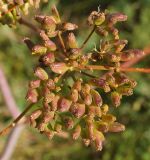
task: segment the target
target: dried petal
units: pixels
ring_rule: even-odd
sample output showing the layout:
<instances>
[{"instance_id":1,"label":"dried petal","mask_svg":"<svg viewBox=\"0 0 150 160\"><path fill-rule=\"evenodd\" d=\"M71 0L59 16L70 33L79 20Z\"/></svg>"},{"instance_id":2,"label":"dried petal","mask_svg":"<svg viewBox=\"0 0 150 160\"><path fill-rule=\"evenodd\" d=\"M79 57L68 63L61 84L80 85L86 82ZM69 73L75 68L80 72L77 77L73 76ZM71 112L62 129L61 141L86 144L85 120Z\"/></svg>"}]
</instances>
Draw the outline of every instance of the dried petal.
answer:
<instances>
[{"instance_id":1,"label":"dried petal","mask_svg":"<svg viewBox=\"0 0 150 160\"><path fill-rule=\"evenodd\" d=\"M75 24L71 23L64 23L63 26L63 30L67 31L71 31L77 29L79 27Z\"/></svg>"}]
</instances>

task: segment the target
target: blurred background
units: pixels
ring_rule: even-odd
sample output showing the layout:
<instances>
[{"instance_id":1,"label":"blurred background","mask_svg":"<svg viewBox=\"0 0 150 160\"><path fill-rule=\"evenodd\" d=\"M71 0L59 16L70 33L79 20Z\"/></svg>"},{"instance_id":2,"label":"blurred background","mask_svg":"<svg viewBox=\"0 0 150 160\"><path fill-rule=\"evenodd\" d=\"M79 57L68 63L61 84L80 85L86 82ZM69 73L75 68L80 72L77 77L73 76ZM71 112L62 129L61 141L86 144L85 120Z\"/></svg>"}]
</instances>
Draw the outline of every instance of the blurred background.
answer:
<instances>
[{"instance_id":1,"label":"blurred background","mask_svg":"<svg viewBox=\"0 0 150 160\"><path fill-rule=\"evenodd\" d=\"M112 133L106 135L106 142L102 152L95 152L95 150L90 147L84 147L80 141L75 142L70 139L56 138L49 142L47 138L40 134L34 129L27 126L22 131L11 159L12 160L90 160L150 160L150 75L139 73L129 73L130 77L134 78L138 83L133 96L124 98L121 106L115 112L118 118L118 121L126 125L126 131L118 134ZM77 34L80 35L78 38L79 43L83 42L90 30L89 29L86 24L87 17L91 11L96 10L100 4L101 11L107 9L107 10L117 12L122 12L128 15L128 21L118 26L120 27L122 37L129 40L128 48L139 48L143 49L150 46L150 0L72 0L49 0L48 3L41 3L40 10L37 11L31 10L29 15L24 18L35 24L34 19L34 15L37 13L50 14L50 9L52 4L56 4L63 19L79 24L80 30ZM4 71L12 92L14 98L20 110L23 110L25 106L25 96L26 94L28 81L32 79L33 71L33 67L36 63L36 59L33 58L27 48L23 43L22 39L25 37L30 37L36 41L38 41L38 35L24 26L18 26L15 28L10 28L7 26L0 25L0 65ZM5 127L12 119L12 118L7 108L1 92L0 90L0 128ZM148 56L134 66L150 68L150 56ZM1 152L8 136L0 137L0 152ZM94 45L94 42L101 40L95 35L92 36L93 42L89 44L87 49L91 49Z\"/></svg>"}]
</instances>

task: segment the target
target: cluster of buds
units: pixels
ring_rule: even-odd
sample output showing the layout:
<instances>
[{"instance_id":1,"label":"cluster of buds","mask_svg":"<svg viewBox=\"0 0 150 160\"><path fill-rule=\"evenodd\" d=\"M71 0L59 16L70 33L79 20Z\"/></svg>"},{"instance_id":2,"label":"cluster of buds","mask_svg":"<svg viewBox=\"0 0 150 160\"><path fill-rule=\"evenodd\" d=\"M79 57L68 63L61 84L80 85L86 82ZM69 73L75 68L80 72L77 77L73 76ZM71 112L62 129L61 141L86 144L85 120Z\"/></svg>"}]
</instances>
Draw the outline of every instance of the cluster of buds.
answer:
<instances>
[{"instance_id":1,"label":"cluster of buds","mask_svg":"<svg viewBox=\"0 0 150 160\"><path fill-rule=\"evenodd\" d=\"M10 26L15 25L18 20L19 18L20 20L21 14L25 14L26 16L28 13L28 9L29 11L30 6L32 6L36 8L40 7L39 6L40 0L0 0L0 23L4 24L8 24Z\"/></svg>"},{"instance_id":2,"label":"cluster of buds","mask_svg":"<svg viewBox=\"0 0 150 160\"><path fill-rule=\"evenodd\" d=\"M115 23L127 20L127 16L121 13L115 13L111 14L102 12L92 12L88 19L88 24L94 27L95 32L102 37L99 48L93 50L88 53L84 53L83 46L79 47L74 32L78 27L77 25L69 22L62 22L55 6L52 9L52 16L39 15L35 16L35 20L41 25L41 29L39 29L39 35L41 38L41 44L34 44L29 38L25 38L24 41L34 56L39 57L39 63L34 71L35 79L29 82L29 89L26 97L29 102L37 105L36 110L31 113L30 118L30 124L39 130L39 132L45 135L50 139L55 135L62 132L69 132L74 140L80 138L86 146L90 145L94 145L97 150L101 150L105 139L104 134L107 132L120 132L125 130L125 126L117 121L115 116L109 113L110 107L118 107L121 103L122 97L131 95L136 84L136 82L128 77L120 71L120 64L125 61L128 61L136 56L144 53L137 49L123 51L124 48L128 41L119 39L119 32L115 27ZM106 68L111 68L111 72L101 77L95 77L95 71L90 68L89 66L98 64L102 65ZM112 103L107 102L102 98L101 94L105 95L110 97ZM90 74L83 72L86 70L90 70Z\"/></svg>"}]
</instances>

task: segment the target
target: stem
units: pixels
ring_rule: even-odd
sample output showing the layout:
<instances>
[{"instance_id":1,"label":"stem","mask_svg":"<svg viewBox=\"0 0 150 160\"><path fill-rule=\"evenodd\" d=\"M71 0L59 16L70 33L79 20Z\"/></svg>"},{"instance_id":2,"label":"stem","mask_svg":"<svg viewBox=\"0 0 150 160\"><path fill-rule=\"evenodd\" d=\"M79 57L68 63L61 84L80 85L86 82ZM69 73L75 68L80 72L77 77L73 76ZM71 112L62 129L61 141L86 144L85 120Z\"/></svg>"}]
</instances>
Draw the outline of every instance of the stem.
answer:
<instances>
[{"instance_id":1,"label":"stem","mask_svg":"<svg viewBox=\"0 0 150 160\"><path fill-rule=\"evenodd\" d=\"M114 67L105 66L107 67L103 66L97 65L89 65L87 66L81 66L77 69L83 70L81 69L86 70L113 70L116 68ZM120 69L119 67L120 71L129 72L137 72L146 73L150 73L150 68L125 68L121 67Z\"/></svg>"},{"instance_id":2,"label":"stem","mask_svg":"<svg viewBox=\"0 0 150 160\"><path fill-rule=\"evenodd\" d=\"M15 119L12 123L0 132L0 136L5 135L13 128L16 126L16 125L24 116L31 108L33 105L34 104L29 104L25 110Z\"/></svg>"},{"instance_id":3,"label":"stem","mask_svg":"<svg viewBox=\"0 0 150 160\"><path fill-rule=\"evenodd\" d=\"M146 73L150 73L150 68L120 68L121 71L130 72L137 72Z\"/></svg>"},{"instance_id":4,"label":"stem","mask_svg":"<svg viewBox=\"0 0 150 160\"><path fill-rule=\"evenodd\" d=\"M95 25L90 33L81 46L80 49L83 49L88 41L90 39L94 32L96 28L96 27Z\"/></svg>"},{"instance_id":5,"label":"stem","mask_svg":"<svg viewBox=\"0 0 150 160\"><path fill-rule=\"evenodd\" d=\"M66 48L63 40L61 35L61 31L58 32L58 37L61 45L64 52L64 54L67 58L66 49Z\"/></svg>"},{"instance_id":6,"label":"stem","mask_svg":"<svg viewBox=\"0 0 150 160\"><path fill-rule=\"evenodd\" d=\"M17 21L21 24L24 25L29 28L36 32L40 32L40 30L35 26L31 23L22 18L21 18Z\"/></svg>"}]
</instances>

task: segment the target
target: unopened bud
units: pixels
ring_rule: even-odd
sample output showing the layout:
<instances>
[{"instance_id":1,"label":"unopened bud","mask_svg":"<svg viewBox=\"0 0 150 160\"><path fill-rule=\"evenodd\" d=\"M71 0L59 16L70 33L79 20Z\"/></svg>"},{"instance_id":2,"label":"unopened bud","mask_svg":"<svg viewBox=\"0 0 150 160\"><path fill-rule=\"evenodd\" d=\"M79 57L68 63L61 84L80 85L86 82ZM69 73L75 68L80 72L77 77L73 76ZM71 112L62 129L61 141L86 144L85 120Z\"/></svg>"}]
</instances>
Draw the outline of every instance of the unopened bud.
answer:
<instances>
[{"instance_id":1,"label":"unopened bud","mask_svg":"<svg viewBox=\"0 0 150 160\"><path fill-rule=\"evenodd\" d=\"M110 114L105 114L107 115L102 115L102 120L105 122L111 123L115 121L116 121L116 117Z\"/></svg>"},{"instance_id":2,"label":"unopened bud","mask_svg":"<svg viewBox=\"0 0 150 160\"><path fill-rule=\"evenodd\" d=\"M118 23L116 22L126 21L127 19L127 15L126 15L122 13L111 13L113 14L108 14L107 17L107 21L113 24Z\"/></svg>"},{"instance_id":3,"label":"unopened bud","mask_svg":"<svg viewBox=\"0 0 150 160\"><path fill-rule=\"evenodd\" d=\"M72 102L69 100L65 98L60 98L58 101L58 110L62 112L64 112L68 111L70 107Z\"/></svg>"},{"instance_id":4,"label":"unopened bud","mask_svg":"<svg viewBox=\"0 0 150 160\"><path fill-rule=\"evenodd\" d=\"M71 99L73 102L77 102L78 100L79 95L77 89L73 89L71 92Z\"/></svg>"},{"instance_id":5,"label":"unopened bud","mask_svg":"<svg viewBox=\"0 0 150 160\"><path fill-rule=\"evenodd\" d=\"M54 73L62 74L66 72L69 68L65 63L61 62L55 63L57 62L53 63L50 65L51 69Z\"/></svg>"},{"instance_id":6,"label":"unopened bud","mask_svg":"<svg viewBox=\"0 0 150 160\"><path fill-rule=\"evenodd\" d=\"M93 89L92 91L91 89L91 94L93 98L93 100L95 104L96 105L100 107L102 106L103 101L101 96L97 91Z\"/></svg>"},{"instance_id":7,"label":"unopened bud","mask_svg":"<svg viewBox=\"0 0 150 160\"><path fill-rule=\"evenodd\" d=\"M26 96L27 101L28 101L32 103L36 103L38 100L38 94L36 90L37 89L29 89Z\"/></svg>"},{"instance_id":8,"label":"unopened bud","mask_svg":"<svg viewBox=\"0 0 150 160\"><path fill-rule=\"evenodd\" d=\"M63 26L63 30L68 31L76 30L78 27L76 24L70 23L64 23Z\"/></svg>"},{"instance_id":9,"label":"unopened bud","mask_svg":"<svg viewBox=\"0 0 150 160\"><path fill-rule=\"evenodd\" d=\"M45 46L39 45L35 45L32 49L32 54L35 55L42 55L46 53L47 49Z\"/></svg>"},{"instance_id":10,"label":"unopened bud","mask_svg":"<svg viewBox=\"0 0 150 160\"><path fill-rule=\"evenodd\" d=\"M52 79L48 79L47 83L46 84L47 86L50 90L54 90L55 88L55 84L53 80Z\"/></svg>"},{"instance_id":11,"label":"unopened bud","mask_svg":"<svg viewBox=\"0 0 150 160\"><path fill-rule=\"evenodd\" d=\"M33 80L29 82L29 88L30 88L34 89L39 87L40 86L40 82L42 81L39 80Z\"/></svg>"},{"instance_id":12,"label":"unopened bud","mask_svg":"<svg viewBox=\"0 0 150 160\"><path fill-rule=\"evenodd\" d=\"M42 122L47 124L48 123L53 120L54 116L54 111L50 111L52 112L44 112Z\"/></svg>"},{"instance_id":13,"label":"unopened bud","mask_svg":"<svg viewBox=\"0 0 150 160\"><path fill-rule=\"evenodd\" d=\"M40 60L42 60L40 61L44 63L44 65L48 66L49 65L55 61L55 58L54 53L50 52L46 54L47 55L42 56Z\"/></svg>"},{"instance_id":14,"label":"unopened bud","mask_svg":"<svg viewBox=\"0 0 150 160\"><path fill-rule=\"evenodd\" d=\"M95 138L94 143L95 141L95 147L97 151L101 151L103 147L103 142L105 139L103 134L101 133L103 132L95 131Z\"/></svg>"},{"instance_id":15,"label":"unopened bud","mask_svg":"<svg viewBox=\"0 0 150 160\"><path fill-rule=\"evenodd\" d=\"M51 109L52 111L56 111L58 106L58 101L60 98L60 96L59 95L55 95L55 96L52 101L51 104Z\"/></svg>"},{"instance_id":16,"label":"unopened bud","mask_svg":"<svg viewBox=\"0 0 150 160\"><path fill-rule=\"evenodd\" d=\"M48 75L46 71L42 68L41 67L37 67L34 72L35 76L36 76L40 79L43 80L47 80L48 79Z\"/></svg>"},{"instance_id":17,"label":"unopened bud","mask_svg":"<svg viewBox=\"0 0 150 160\"><path fill-rule=\"evenodd\" d=\"M73 48L71 49L75 48L78 48L77 42L75 37L74 33L69 33L68 38L68 44L69 48Z\"/></svg>"},{"instance_id":18,"label":"unopened bud","mask_svg":"<svg viewBox=\"0 0 150 160\"><path fill-rule=\"evenodd\" d=\"M81 86L82 88L81 83L82 83L81 80L78 80L74 83L73 88L76 89L78 90L76 91L81 91Z\"/></svg>"},{"instance_id":19,"label":"unopened bud","mask_svg":"<svg viewBox=\"0 0 150 160\"><path fill-rule=\"evenodd\" d=\"M117 122L115 122L109 125L109 131L112 132L121 132L125 130L125 126L124 125Z\"/></svg>"},{"instance_id":20,"label":"unopened bud","mask_svg":"<svg viewBox=\"0 0 150 160\"><path fill-rule=\"evenodd\" d=\"M101 36L105 36L104 37L108 36L108 31L107 31L101 27L99 27L96 29L96 33Z\"/></svg>"},{"instance_id":21,"label":"unopened bud","mask_svg":"<svg viewBox=\"0 0 150 160\"><path fill-rule=\"evenodd\" d=\"M93 11L88 18L88 24L90 25L94 25L98 26L102 24L105 20L105 14L104 13L100 13L95 11Z\"/></svg>"},{"instance_id":22,"label":"unopened bud","mask_svg":"<svg viewBox=\"0 0 150 160\"><path fill-rule=\"evenodd\" d=\"M109 108L110 107L106 104L104 104L104 106L103 104L101 108L102 114L106 114L108 112Z\"/></svg>"},{"instance_id":23,"label":"unopened bud","mask_svg":"<svg viewBox=\"0 0 150 160\"><path fill-rule=\"evenodd\" d=\"M117 92L115 91L111 93L111 98L112 104L116 107L118 107L120 105L121 101L121 95Z\"/></svg>"},{"instance_id":24,"label":"unopened bud","mask_svg":"<svg viewBox=\"0 0 150 160\"><path fill-rule=\"evenodd\" d=\"M81 49L78 48L74 48L70 50L70 53L69 58L75 60L73 59L77 59L81 54Z\"/></svg>"},{"instance_id":25,"label":"unopened bud","mask_svg":"<svg viewBox=\"0 0 150 160\"><path fill-rule=\"evenodd\" d=\"M54 131L50 130L47 130L43 132L49 139L50 141L54 136L55 135Z\"/></svg>"},{"instance_id":26,"label":"unopened bud","mask_svg":"<svg viewBox=\"0 0 150 160\"><path fill-rule=\"evenodd\" d=\"M73 103L75 104L72 104L70 109L72 113L75 117L79 118L83 116L85 112L85 104L77 103Z\"/></svg>"}]
</instances>

